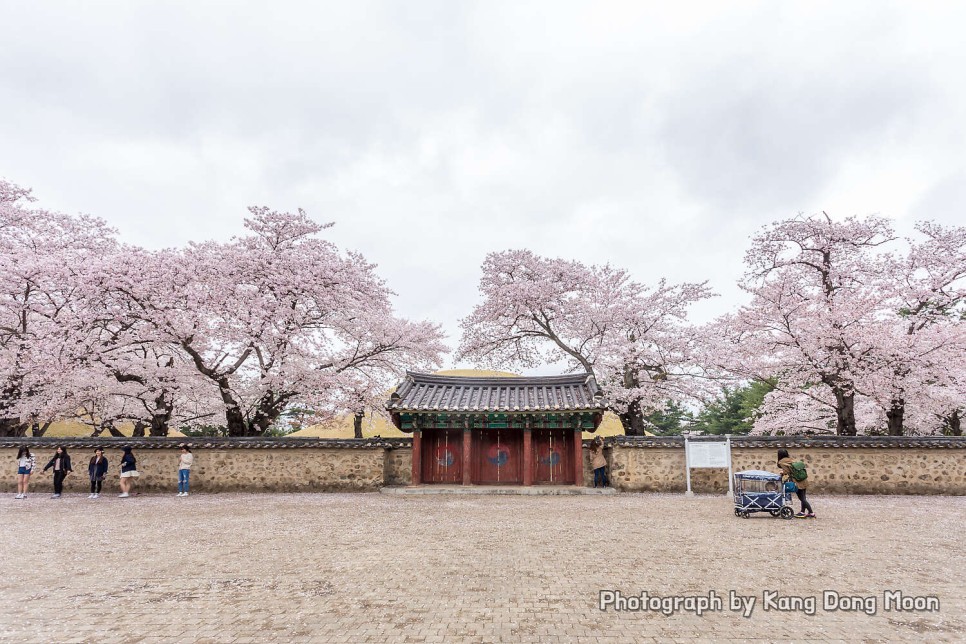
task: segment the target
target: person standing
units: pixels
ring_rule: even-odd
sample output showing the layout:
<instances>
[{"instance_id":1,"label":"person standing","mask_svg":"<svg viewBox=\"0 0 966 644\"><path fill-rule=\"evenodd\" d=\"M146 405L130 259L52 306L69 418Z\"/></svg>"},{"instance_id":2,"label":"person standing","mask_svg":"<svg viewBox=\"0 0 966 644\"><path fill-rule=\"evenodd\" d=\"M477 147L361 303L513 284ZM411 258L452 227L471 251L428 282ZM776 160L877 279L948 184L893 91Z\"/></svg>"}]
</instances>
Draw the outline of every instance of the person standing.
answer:
<instances>
[{"instance_id":1,"label":"person standing","mask_svg":"<svg viewBox=\"0 0 966 644\"><path fill-rule=\"evenodd\" d=\"M129 497L134 485L134 479L140 475L137 470L136 459L130 446L123 448L123 454L121 460L120 482L121 492L118 497L122 498Z\"/></svg>"},{"instance_id":2,"label":"person standing","mask_svg":"<svg viewBox=\"0 0 966 644\"><path fill-rule=\"evenodd\" d=\"M783 481L787 482L790 481L795 485L795 492L801 504L801 509L795 518L817 518L811 506L806 497L806 488L808 487L807 474L804 468L804 463L792 461L787 450L783 448L778 450L778 459L777 463L781 470Z\"/></svg>"},{"instance_id":3,"label":"person standing","mask_svg":"<svg viewBox=\"0 0 966 644\"><path fill-rule=\"evenodd\" d=\"M18 466L17 475L17 492L16 499L25 499L27 494L29 484L29 480L36 461L35 456L31 454L28 447L24 446L18 450L17 461Z\"/></svg>"},{"instance_id":4,"label":"person standing","mask_svg":"<svg viewBox=\"0 0 966 644\"><path fill-rule=\"evenodd\" d=\"M63 483L67 476L72 472L70 455L69 456L65 447L57 446L54 455L43 469L44 472L53 467L53 480L54 492L51 498L60 498L63 490Z\"/></svg>"},{"instance_id":5,"label":"person standing","mask_svg":"<svg viewBox=\"0 0 966 644\"><path fill-rule=\"evenodd\" d=\"M187 445L182 445L179 462L178 481L178 497L185 497L189 495L189 489L190 469L193 462L193 455L190 449Z\"/></svg>"},{"instance_id":6,"label":"person standing","mask_svg":"<svg viewBox=\"0 0 966 644\"><path fill-rule=\"evenodd\" d=\"M99 497L108 469L108 461L104 455L102 448L96 448L94 456L90 459L89 466L90 488L91 492L89 498L95 499Z\"/></svg>"},{"instance_id":7,"label":"person standing","mask_svg":"<svg viewBox=\"0 0 966 644\"><path fill-rule=\"evenodd\" d=\"M609 483L606 474L606 460L603 453L604 447L602 438L598 435L592 442L590 446L591 464L594 474L594 487L606 487Z\"/></svg>"}]
</instances>

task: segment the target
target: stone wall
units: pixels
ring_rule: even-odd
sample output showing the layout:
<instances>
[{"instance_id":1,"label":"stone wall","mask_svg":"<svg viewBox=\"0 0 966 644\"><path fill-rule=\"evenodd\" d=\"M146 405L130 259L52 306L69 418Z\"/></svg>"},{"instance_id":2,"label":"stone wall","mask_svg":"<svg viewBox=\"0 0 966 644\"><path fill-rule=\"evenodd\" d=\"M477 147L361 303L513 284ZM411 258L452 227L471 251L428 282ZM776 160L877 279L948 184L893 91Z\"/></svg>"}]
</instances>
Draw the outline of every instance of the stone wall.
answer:
<instances>
[{"instance_id":1,"label":"stone wall","mask_svg":"<svg viewBox=\"0 0 966 644\"><path fill-rule=\"evenodd\" d=\"M735 439L732 450L733 471L756 469L777 472L777 448L786 447L793 458L805 461L809 474L809 491L819 494L933 494L966 495L966 443L961 439L938 439L934 441L919 439L843 439L820 440L777 440ZM612 443L606 451L612 483L618 490L640 492L683 492L686 488L685 461L683 443L675 444L665 440L656 445L651 441L624 439ZM723 493L728 490L727 469L691 469L691 489L697 493Z\"/></svg>"},{"instance_id":2,"label":"stone wall","mask_svg":"<svg viewBox=\"0 0 966 644\"><path fill-rule=\"evenodd\" d=\"M176 492L179 443L188 442L196 456L190 481L194 492L249 491L374 491L385 485L407 485L411 483L411 442L405 439L373 440L268 439L203 440L191 439L0 439L0 492L15 492L16 447L26 442L37 457L38 467L30 486L34 493L52 490L51 474L39 474L58 443L69 448L75 472L64 488L69 492L88 491L87 464L95 446L103 447L111 465L104 492L117 492L121 447L131 444L138 459L138 487L145 492ZM733 470L758 469L776 471L776 449L784 447L808 465L810 490L818 494L937 494L966 495L966 438L831 438L827 439L738 437L733 440ZM683 438L608 438L605 451L612 486L630 492L682 492L686 489ZM724 493L728 488L725 469L691 469L693 491L700 493ZM588 450L583 449L584 485L593 484Z\"/></svg>"},{"instance_id":3,"label":"stone wall","mask_svg":"<svg viewBox=\"0 0 966 644\"><path fill-rule=\"evenodd\" d=\"M386 451L385 458L384 479L386 485L394 486L403 485L410 485L412 482L412 450L411 446L404 447L400 446Z\"/></svg>"},{"instance_id":4,"label":"stone wall","mask_svg":"<svg viewBox=\"0 0 966 644\"><path fill-rule=\"evenodd\" d=\"M381 445L359 447L336 444L330 446L315 440L311 445L287 445L228 447L219 442L208 447L191 442L194 458L190 482L192 492L262 491L271 492L376 491L383 486L385 478L386 448ZM29 486L33 493L52 491L52 471L40 472L53 454L52 444L66 444L71 457L74 473L65 480L65 492L89 492L88 464L95 444L103 444L110 470L104 484L104 493L117 493L121 446L106 441L48 441L30 446L38 464ZM140 475L137 480L137 489L147 492L176 492L179 457L178 440L163 443L132 445ZM0 459L9 474L0 477L0 492L16 492L16 449L3 444L0 448Z\"/></svg>"}]
</instances>

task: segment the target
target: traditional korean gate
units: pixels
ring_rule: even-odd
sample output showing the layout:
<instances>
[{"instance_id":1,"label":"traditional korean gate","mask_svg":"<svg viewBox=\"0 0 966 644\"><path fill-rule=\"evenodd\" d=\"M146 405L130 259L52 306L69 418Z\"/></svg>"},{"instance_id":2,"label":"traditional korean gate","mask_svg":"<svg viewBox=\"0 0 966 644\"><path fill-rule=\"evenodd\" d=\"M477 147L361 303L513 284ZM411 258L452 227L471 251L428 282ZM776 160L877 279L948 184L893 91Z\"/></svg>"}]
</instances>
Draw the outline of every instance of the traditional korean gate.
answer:
<instances>
[{"instance_id":1,"label":"traditional korean gate","mask_svg":"<svg viewBox=\"0 0 966 644\"><path fill-rule=\"evenodd\" d=\"M506 429L488 428L486 429L474 429L472 433L473 464L472 479L473 484L523 484L523 444L522 429Z\"/></svg>"},{"instance_id":2,"label":"traditional korean gate","mask_svg":"<svg viewBox=\"0 0 966 644\"><path fill-rule=\"evenodd\" d=\"M574 480L573 454L574 450L574 430L558 429L533 429L532 434L533 470L534 474L533 478L534 484L565 484L572 485Z\"/></svg>"},{"instance_id":3,"label":"traditional korean gate","mask_svg":"<svg viewBox=\"0 0 966 644\"><path fill-rule=\"evenodd\" d=\"M427 483L443 483L458 484L462 483L462 448L463 433L462 429L429 429L424 431L422 441L422 482Z\"/></svg>"}]
</instances>

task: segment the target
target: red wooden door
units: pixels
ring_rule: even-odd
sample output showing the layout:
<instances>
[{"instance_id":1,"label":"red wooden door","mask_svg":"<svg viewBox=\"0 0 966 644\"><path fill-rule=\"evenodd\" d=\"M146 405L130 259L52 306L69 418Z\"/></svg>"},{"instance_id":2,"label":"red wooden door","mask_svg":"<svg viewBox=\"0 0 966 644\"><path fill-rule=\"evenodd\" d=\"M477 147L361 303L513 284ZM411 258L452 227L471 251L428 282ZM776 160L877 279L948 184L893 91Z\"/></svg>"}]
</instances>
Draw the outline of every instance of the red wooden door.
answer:
<instances>
[{"instance_id":1,"label":"red wooden door","mask_svg":"<svg viewBox=\"0 0 966 644\"><path fill-rule=\"evenodd\" d=\"M489 428L473 430L472 435L473 466L472 479L473 484L523 484L523 441L522 430L518 429L513 430Z\"/></svg>"},{"instance_id":2,"label":"red wooden door","mask_svg":"<svg viewBox=\"0 0 966 644\"><path fill-rule=\"evenodd\" d=\"M532 433L533 469L534 474L533 478L534 484L573 484L574 476L574 464L573 457L574 447L573 430L561 429L534 429Z\"/></svg>"},{"instance_id":3,"label":"red wooden door","mask_svg":"<svg viewBox=\"0 0 966 644\"><path fill-rule=\"evenodd\" d=\"M458 484L462 483L462 470L463 432L459 429L432 429L423 431L422 442L422 483L443 483Z\"/></svg>"}]
</instances>

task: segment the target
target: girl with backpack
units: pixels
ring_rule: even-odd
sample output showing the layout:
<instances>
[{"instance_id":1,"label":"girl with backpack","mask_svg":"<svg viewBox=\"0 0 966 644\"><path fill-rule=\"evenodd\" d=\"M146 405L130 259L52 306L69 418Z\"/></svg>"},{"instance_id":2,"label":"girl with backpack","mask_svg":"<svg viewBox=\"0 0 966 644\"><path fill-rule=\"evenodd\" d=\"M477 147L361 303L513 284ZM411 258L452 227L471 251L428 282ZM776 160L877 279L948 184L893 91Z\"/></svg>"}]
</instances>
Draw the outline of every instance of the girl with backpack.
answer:
<instances>
[{"instance_id":1,"label":"girl with backpack","mask_svg":"<svg viewBox=\"0 0 966 644\"><path fill-rule=\"evenodd\" d=\"M27 494L30 476L35 465L35 456L31 454L28 447L24 446L18 450L17 461L18 466L17 475L17 492L16 499L25 499Z\"/></svg>"},{"instance_id":2,"label":"girl with backpack","mask_svg":"<svg viewBox=\"0 0 966 644\"><path fill-rule=\"evenodd\" d=\"M807 478L807 474L803 461L792 461L787 450L783 448L778 450L778 465L782 471L782 476L787 485L789 481L794 485L796 494L801 504L801 511L795 515L798 518L816 518L812 508L806 498Z\"/></svg>"}]
</instances>

